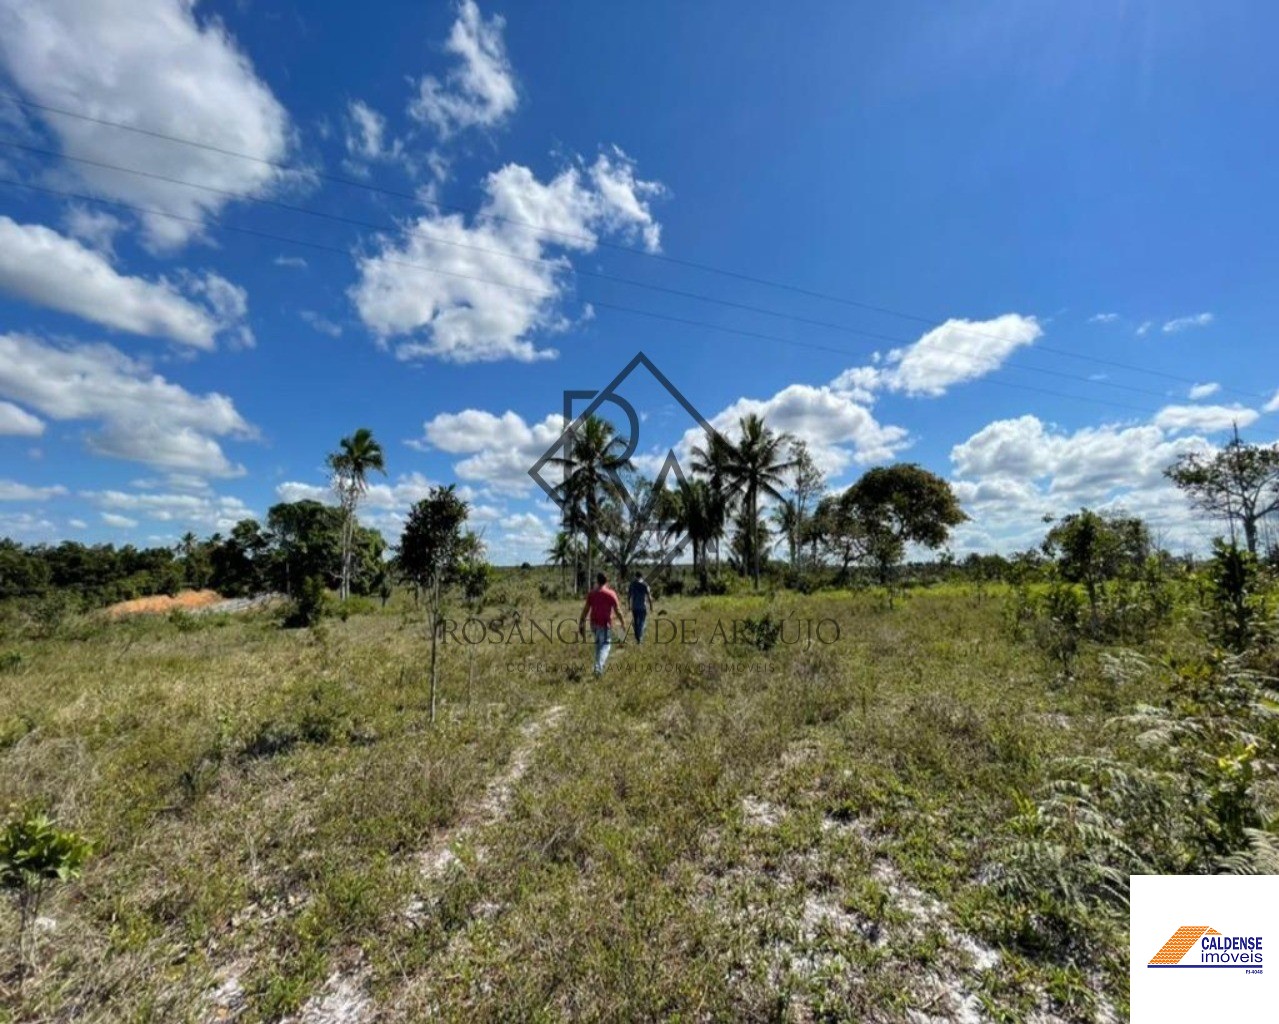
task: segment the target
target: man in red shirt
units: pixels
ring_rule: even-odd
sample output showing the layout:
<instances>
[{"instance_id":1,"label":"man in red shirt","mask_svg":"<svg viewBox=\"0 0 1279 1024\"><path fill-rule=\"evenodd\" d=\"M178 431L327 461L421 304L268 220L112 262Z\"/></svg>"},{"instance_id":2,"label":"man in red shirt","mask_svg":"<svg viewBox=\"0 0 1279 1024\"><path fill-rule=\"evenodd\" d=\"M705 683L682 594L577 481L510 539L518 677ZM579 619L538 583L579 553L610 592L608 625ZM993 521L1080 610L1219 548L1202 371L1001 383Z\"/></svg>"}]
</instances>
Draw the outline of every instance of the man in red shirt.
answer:
<instances>
[{"instance_id":1,"label":"man in red shirt","mask_svg":"<svg viewBox=\"0 0 1279 1024\"><path fill-rule=\"evenodd\" d=\"M594 676L602 676L610 651L611 643L611 625L615 615L620 628L626 628L617 594L607 586L607 576L602 572L597 575L597 587L588 593L579 620L579 633L585 636L585 624L589 613L591 625L595 640Z\"/></svg>"}]
</instances>

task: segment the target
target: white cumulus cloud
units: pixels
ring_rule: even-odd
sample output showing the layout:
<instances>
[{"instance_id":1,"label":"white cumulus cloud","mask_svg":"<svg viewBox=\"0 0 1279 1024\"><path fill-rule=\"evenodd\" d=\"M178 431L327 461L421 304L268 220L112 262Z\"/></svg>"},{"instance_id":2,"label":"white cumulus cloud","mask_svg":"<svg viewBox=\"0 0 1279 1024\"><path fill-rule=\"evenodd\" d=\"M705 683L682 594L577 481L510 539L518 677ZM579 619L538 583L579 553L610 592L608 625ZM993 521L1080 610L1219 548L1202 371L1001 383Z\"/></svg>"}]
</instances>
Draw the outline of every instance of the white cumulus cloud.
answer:
<instances>
[{"instance_id":1,"label":"white cumulus cloud","mask_svg":"<svg viewBox=\"0 0 1279 1024\"><path fill-rule=\"evenodd\" d=\"M890 351L878 365L856 367L846 371L832 382L832 388L866 402L878 391L885 390L904 393L910 396L941 396L952 386L985 376L1001 367L1008 358L1020 348L1030 345L1044 333L1035 317L1010 313L985 321L951 319L926 333L912 344Z\"/></svg>"},{"instance_id":2,"label":"white cumulus cloud","mask_svg":"<svg viewBox=\"0 0 1279 1024\"><path fill-rule=\"evenodd\" d=\"M170 249L201 233L204 224L234 198L262 195L278 183L282 173L272 165L288 153L289 116L217 17L197 19L193 0L40 0L0 0L0 57L13 83L34 102L158 133L192 139L257 159L246 159L49 112L35 112L57 139L64 155L135 168L175 179L200 182L229 196L70 161L63 170L97 194L177 215L187 220L146 213L141 216L148 245Z\"/></svg>"},{"instance_id":3,"label":"white cumulus cloud","mask_svg":"<svg viewBox=\"0 0 1279 1024\"><path fill-rule=\"evenodd\" d=\"M361 100L353 100L348 104L345 122L345 143L349 164L356 169L362 168L364 164L397 160L403 156L403 143L400 139L388 140L386 134L386 120L382 115Z\"/></svg>"},{"instance_id":4,"label":"white cumulus cloud","mask_svg":"<svg viewBox=\"0 0 1279 1024\"><path fill-rule=\"evenodd\" d=\"M454 470L460 479L508 494L526 494L537 486L528 474L529 470L562 434L564 423L561 414L550 414L540 422L528 423L518 414L509 410L500 415L478 409L469 409L461 412L440 414L424 424L423 438L412 443L421 450L437 449L449 454L467 456L454 464Z\"/></svg>"},{"instance_id":5,"label":"white cumulus cloud","mask_svg":"<svg viewBox=\"0 0 1279 1024\"><path fill-rule=\"evenodd\" d=\"M1181 454L1215 450L1205 437L1173 434L1154 424L1089 426L1072 432L1056 429L1031 414L1016 418L994 421L952 449L950 457L955 472L954 489L974 521L957 531L960 549L994 545L1006 551L1039 543L1046 529L1041 518L1046 514L1059 517L1084 506L1141 515L1171 543L1202 547L1204 528L1195 518L1181 494L1168 481L1163 473Z\"/></svg>"},{"instance_id":6,"label":"white cumulus cloud","mask_svg":"<svg viewBox=\"0 0 1279 1024\"><path fill-rule=\"evenodd\" d=\"M83 495L100 509L108 510L103 516L111 515L117 519L124 519L123 513L142 519L176 524L181 530L192 529L227 532L240 520L253 517L255 513L239 497L211 494L181 494L157 492L130 492L115 490L87 492ZM136 525L137 520L130 518L128 522Z\"/></svg>"},{"instance_id":7,"label":"white cumulus cloud","mask_svg":"<svg viewBox=\"0 0 1279 1024\"><path fill-rule=\"evenodd\" d=\"M86 439L91 450L107 456L131 460L171 470L223 477L241 475L244 469L227 460L218 438L251 439L257 433L242 417L229 397L219 394L195 395L109 345L53 345L22 334L0 334L0 397L15 400L57 421L90 420L99 425Z\"/></svg>"},{"instance_id":8,"label":"white cumulus cloud","mask_svg":"<svg viewBox=\"0 0 1279 1024\"><path fill-rule=\"evenodd\" d=\"M492 128L504 121L517 107L519 98L514 76L505 48L503 37L504 19L497 15L485 20L474 0L461 0L445 49L459 61L442 80L433 75L424 76L418 83L418 92L409 106L409 115L418 121L430 125L446 139L459 130L473 127Z\"/></svg>"},{"instance_id":9,"label":"white cumulus cloud","mask_svg":"<svg viewBox=\"0 0 1279 1024\"><path fill-rule=\"evenodd\" d=\"M181 287L163 278L152 281L119 273L105 254L40 224L19 224L0 214L0 289L24 300L115 329L144 336L161 337L205 350L214 348L220 335L242 344L251 343L252 335L246 324L247 296L243 289L212 272L181 274Z\"/></svg>"},{"instance_id":10,"label":"white cumulus cloud","mask_svg":"<svg viewBox=\"0 0 1279 1024\"><path fill-rule=\"evenodd\" d=\"M63 216L63 224L70 235L81 240L90 247L103 253L109 257L114 254L114 237L126 226L121 219L103 210L90 208L79 204L72 204Z\"/></svg>"},{"instance_id":11,"label":"white cumulus cloud","mask_svg":"<svg viewBox=\"0 0 1279 1024\"><path fill-rule=\"evenodd\" d=\"M1220 384L1213 382L1196 384L1191 387L1188 393L1188 397L1192 400L1196 401L1210 396L1216 393L1220 390Z\"/></svg>"},{"instance_id":12,"label":"white cumulus cloud","mask_svg":"<svg viewBox=\"0 0 1279 1024\"><path fill-rule=\"evenodd\" d=\"M392 341L400 359L435 357L458 363L512 359L527 362L556 356L555 350L537 347L531 335L561 330L568 325L557 305L565 291L570 263L562 251L591 252L601 234L641 237L648 248L657 249L661 233L647 203L662 187L636 178L633 164L620 150L601 154L592 166L570 166L547 183L540 182L527 167L511 164L489 175L485 182L486 201L470 224L460 215L426 215L405 226L399 238L379 237L375 253L358 258L359 279L350 293L364 324L384 343Z\"/></svg>"},{"instance_id":13,"label":"white cumulus cloud","mask_svg":"<svg viewBox=\"0 0 1279 1024\"><path fill-rule=\"evenodd\" d=\"M767 399L741 398L712 417L709 424L729 440L737 440L739 419L750 414L760 415L769 428L779 433L787 433L806 442L816 463L831 477L837 476L853 464L865 464L888 460L910 443L906 428L879 423L871 412L848 395L827 387L816 387L805 384L791 384ZM701 429L694 427L684 435L681 456L694 445L703 446L705 439Z\"/></svg>"}]
</instances>

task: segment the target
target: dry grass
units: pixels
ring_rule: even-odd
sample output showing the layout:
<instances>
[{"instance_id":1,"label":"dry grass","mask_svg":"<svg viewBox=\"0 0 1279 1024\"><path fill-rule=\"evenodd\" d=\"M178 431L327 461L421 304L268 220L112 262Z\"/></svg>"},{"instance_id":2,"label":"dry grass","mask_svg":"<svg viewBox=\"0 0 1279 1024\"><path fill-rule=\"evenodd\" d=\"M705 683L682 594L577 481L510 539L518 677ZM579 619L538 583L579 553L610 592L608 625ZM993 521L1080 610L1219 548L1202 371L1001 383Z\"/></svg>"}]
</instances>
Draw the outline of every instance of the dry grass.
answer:
<instances>
[{"instance_id":1,"label":"dry grass","mask_svg":"<svg viewBox=\"0 0 1279 1024\"><path fill-rule=\"evenodd\" d=\"M677 1019L748 1020L1096 1019L1100 992L1123 1007L1124 954L1119 939L1102 976L999 946L980 880L991 838L1012 812L1011 792L1035 785L1049 756L1089 750L1118 695L1089 682L1062 689L1036 657L1003 637L1000 603L955 593L912 597L890 612L867 594L777 598L772 611L839 620L842 640L830 646L671 645L618 648L602 682L590 680L588 649L559 641L446 649L440 723L428 726L422 624L409 612L358 615L308 631L283 631L266 615L182 622L131 618L42 640L0 640L21 659L0 677L0 804L35 799L102 844L81 882L54 898L37 981L7 1009L12 1021ZM764 598L668 601L669 615L694 619L707 637L715 620L761 614ZM576 619L576 606L537 604L524 612ZM6 944L0 976L13 976Z\"/></svg>"}]
</instances>

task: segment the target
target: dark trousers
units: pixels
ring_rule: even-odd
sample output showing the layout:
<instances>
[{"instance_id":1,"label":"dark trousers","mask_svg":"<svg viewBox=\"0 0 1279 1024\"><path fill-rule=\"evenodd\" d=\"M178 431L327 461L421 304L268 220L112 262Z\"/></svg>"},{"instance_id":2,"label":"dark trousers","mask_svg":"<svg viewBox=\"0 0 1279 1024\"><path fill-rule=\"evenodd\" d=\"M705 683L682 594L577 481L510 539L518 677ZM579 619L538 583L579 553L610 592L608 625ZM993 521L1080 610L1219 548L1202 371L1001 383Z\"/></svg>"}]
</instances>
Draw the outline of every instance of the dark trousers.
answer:
<instances>
[{"instance_id":1,"label":"dark trousers","mask_svg":"<svg viewBox=\"0 0 1279 1024\"><path fill-rule=\"evenodd\" d=\"M643 609L633 609L633 623L635 639L637 643L642 642L647 618L647 611Z\"/></svg>"}]
</instances>

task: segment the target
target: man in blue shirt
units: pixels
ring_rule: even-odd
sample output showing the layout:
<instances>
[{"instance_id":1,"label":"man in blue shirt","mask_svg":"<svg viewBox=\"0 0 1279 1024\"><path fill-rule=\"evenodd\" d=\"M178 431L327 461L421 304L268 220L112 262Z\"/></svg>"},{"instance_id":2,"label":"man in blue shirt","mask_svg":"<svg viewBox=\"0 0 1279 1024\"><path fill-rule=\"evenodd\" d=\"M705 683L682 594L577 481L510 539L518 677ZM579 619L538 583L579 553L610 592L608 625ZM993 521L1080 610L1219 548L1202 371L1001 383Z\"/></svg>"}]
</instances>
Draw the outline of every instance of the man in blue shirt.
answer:
<instances>
[{"instance_id":1,"label":"man in blue shirt","mask_svg":"<svg viewBox=\"0 0 1279 1024\"><path fill-rule=\"evenodd\" d=\"M635 639L637 643L642 642L648 612L652 607L652 598L649 586L645 581L642 574L637 571L634 576L628 590L628 597L632 613Z\"/></svg>"}]
</instances>

